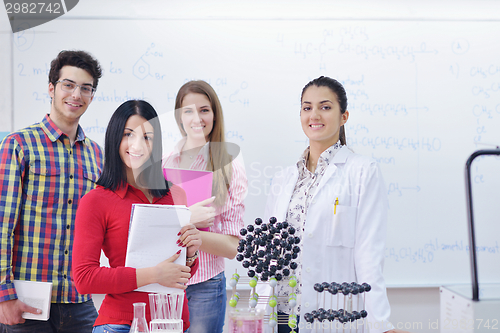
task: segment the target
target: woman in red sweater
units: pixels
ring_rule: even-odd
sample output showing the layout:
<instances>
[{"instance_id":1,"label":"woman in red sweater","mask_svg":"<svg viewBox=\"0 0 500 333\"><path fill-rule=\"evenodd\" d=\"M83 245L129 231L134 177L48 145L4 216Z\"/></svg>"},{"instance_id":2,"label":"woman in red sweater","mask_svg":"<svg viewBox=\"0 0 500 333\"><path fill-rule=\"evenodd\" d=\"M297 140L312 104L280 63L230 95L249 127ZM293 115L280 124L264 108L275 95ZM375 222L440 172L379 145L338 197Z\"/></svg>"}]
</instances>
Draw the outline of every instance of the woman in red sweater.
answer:
<instances>
[{"instance_id":1,"label":"woman in red sweater","mask_svg":"<svg viewBox=\"0 0 500 333\"><path fill-rule=\"evenodd\" d=\"M150 322L148 293L133 291L141 286L157 283L167 287L186 289L186 284L198 267L197 253L202 240L199 232L192 224L184 227L180 231L178 244L187 248L186 266L173 263L179 256L180 251L154 267L137 269L125 266L125 260L131 209L133 203L147 203L173 205L186 205L186 195L182 189L166 181L163 176L161 167L162 143L160 125L156 111L149 103L139 100L132 100L124 103L116 110L109 122L105 139L105 163L103 171L95 189L91 191L81 199L76 216L75 239L73 247L73 270L76 287L80 293L106 294L93 329L93 333L112 332L128 332L133 318L133 303L142 302L147 303L146 318ZM183 311L184 331L189 327L189 311L185 297ZM109 261L110 267L100 267L101 248Z\"/></svg>"}]
</instances>

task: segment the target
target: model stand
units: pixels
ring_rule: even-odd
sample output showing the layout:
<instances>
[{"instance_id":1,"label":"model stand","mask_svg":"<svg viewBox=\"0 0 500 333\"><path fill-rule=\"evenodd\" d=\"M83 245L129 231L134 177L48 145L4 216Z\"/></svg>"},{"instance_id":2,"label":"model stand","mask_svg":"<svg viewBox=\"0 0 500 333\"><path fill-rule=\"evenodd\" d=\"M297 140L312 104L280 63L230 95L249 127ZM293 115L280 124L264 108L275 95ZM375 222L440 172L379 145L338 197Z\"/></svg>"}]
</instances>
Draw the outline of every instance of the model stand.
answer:
<instances>
[{"instance_id":1,"label":"model stand","mask_svg":"<svg viewBox=\"0 0 500 333\"><path fill-rule=\"evenodd\" d=\"M240 240L236 259L242 263L243 268L247 269L247 277L241 277L235 271L228 284L234 289L228 305L234 308L233 314L238 312L237 306L244 306L251 312L255 313L258 318L256 308L258 304L268 304L272 310L270 315L263 315L262 325L266 324L274 328L279 324L287 324L294 330L297 325L297 317L293 310L297 303L295 292L296 281L295 270L298 265L294 260L298 258L300 238L295 236L295 229L286 222L279 222L273 217L265 224L260 217L256 219L254 224L240 230L240 234L245 238ZM289 297L278 297L275 291L278 281L288 281L288 285L293 289ZM236 290L237 285L247 283L251 288L249 300L240 300L240 295ZM270 285L271 291L269 296L259 296L255 290L259 280ZM277 306L286 302L292 309L292 313L285 318L277 315Z\"/></svg>"},{"instance_id":2,"label":"model stand","mask_svg":"<svg viewBox=\"0 0 500 333\"><path fill-rule=\"evenodd\" d=\"M346 328L351 329L355 326L356 333L361 326L360 332L364 332L364 319L368 314L365 308L366 301L365 300L366 292L371 291L371 287L368 283L359 284L355 282L349 283L345 282L341 284L334 282L330 283L324 282L314 284L314 289L317 293L316 310L304 314L304 318L306 322L312 324L311 327L323 328L321 332L338 332L344 332ZM361 325L357 324L359 319ZM326 331L325 326L328 328Z\"/></svg>"},{"instance_id":3,"label":"model stand","mask_svg":"<svg viewBox=\"0 0 500 333\"><path fill-rule=\"evenodd\" d=\"M293 329L297 327L297 315L293 313L288 316L278 316L276 309L278 304L287 302L293 309L297 304L296 296L294 292L288 297L278 297L275 292L275 288L277 284L277 280L272 277L268 281L263 283L268 283L272 290L270 296L259 296L256 291L258 281L255 276L251 278L239 277L239 273L234 273L228 284L232 287L232 295L229 301L229 305L234 309L230 311L230 327L241 326L245 325L248 328L243 330L238 329L234 330L230 329L229 332L254 332L253 325L247 323L252 317L261 330L254 330L261 333L263 325L268 325L274 329L279 324L286 324ZM251 287L249 298L242 299L237 291L237 286L247 284ZM272 310L270 314L264 314L263 309L257 309L257 305L269 305ZM290 286L294 289L296 282L295 276L291 276L287 279ZM239 323L234 324L235 320ZM241 318L245 318L243 321Z\"/></svg>"}]
</instances>

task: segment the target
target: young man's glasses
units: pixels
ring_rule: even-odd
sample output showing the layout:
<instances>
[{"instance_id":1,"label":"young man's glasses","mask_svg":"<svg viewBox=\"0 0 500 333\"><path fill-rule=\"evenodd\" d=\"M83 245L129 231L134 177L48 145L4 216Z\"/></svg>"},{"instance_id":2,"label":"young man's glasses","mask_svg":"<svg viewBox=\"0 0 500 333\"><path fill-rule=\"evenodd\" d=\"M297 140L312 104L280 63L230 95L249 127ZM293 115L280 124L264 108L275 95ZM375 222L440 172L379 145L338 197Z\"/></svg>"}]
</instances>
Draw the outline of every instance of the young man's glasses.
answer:
<instances>
[{"instance_id":1,"label":"young man's glasses","mask_svg":"<svg viewBox=\"0 0 500 333\"><path fill-rule=\"evenodd\" d=\"M80 88L80 92L82 96L91 97L93 96L96 90L95 88L89 85L79 85L73 82L66 79L58 81L56 81L56 84L61 82L61 88L63 91L70 92L74 92L78 86Z\"/></svg>"}]
</instances>

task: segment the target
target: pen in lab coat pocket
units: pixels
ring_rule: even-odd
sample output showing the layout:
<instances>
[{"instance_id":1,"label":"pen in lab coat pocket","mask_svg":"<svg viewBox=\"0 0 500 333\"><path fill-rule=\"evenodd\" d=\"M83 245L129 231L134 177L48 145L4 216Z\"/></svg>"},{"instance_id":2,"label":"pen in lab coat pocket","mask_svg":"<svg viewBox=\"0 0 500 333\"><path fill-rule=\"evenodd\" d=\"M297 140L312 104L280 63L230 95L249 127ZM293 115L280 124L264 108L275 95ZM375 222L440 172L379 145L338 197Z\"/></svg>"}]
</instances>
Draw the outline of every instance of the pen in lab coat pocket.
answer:
<instances>
[{"instance_id":1,"label":"pen in lab coat pocket","mask_svg":"<svg viewBox=\"0 0 500 333\"><path fill-rule=\"evenodd\" d=\"M337 197L334 204L334 214L336 214L336 208L338 204L338 197Z\"/></svg>"}]
</instances>

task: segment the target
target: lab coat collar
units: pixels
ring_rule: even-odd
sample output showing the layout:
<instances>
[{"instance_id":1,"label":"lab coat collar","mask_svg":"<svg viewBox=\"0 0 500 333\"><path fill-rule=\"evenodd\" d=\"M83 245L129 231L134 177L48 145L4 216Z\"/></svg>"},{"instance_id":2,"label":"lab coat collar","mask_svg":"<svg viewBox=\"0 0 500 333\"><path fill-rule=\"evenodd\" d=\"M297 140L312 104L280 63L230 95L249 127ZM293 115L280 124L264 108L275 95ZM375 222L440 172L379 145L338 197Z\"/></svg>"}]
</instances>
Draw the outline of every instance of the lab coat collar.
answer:
<instances>
[{"instance_id":1,"label":"lab coat collar","mask_svg":"<svg viewBox=\"0 0 500 333\"><path fill-rule=\"evenodd\" d=\"M334 156L332 161L331 162L331 163L336 164L343 164L346 162L349 155L352 154L352 151L345 145L341 147Z\"/></svg>"},{"instance_id":2,"label":"lab coat collar","mask_svg":"<svg viewBox=\"0 0 500 333\"><path fill-rule=\"evenodd\" d=\"M333 161L334 157L344 146L342 146L340 140L339 141L322 152L319 158L318 163L317 170L320 166L320 164L326 164L326 168ZM300 174L304 169L306 169L307 161L309 157L310 151L310 145L304 151L301 156L301 157L297 163L297 166Z\"/></svg>"},{"instance_id":3,"label":"lab coat collar","mask_svg":"<svg viewBox=\"0 0 500 333\"><path fill-rule=\"evenodd\" d=\"M286 216L287 210L294 188L299 176L299 164L297 163L289 167L282 176L285 177L281 190L283 191L279 197L276 203L277 206L274 213L279 215L275 217L280 220L284 220ZM345 164L349 156L354 153L346 146L343 146L337 151L324 174L314 197L319 193L321 189L333 175L337 169L337 165Z\"/></svg>"},{"instance_id":4,"label":"lab coat collar","mask_svg":"<svg viewBox=\"0 0 500 333\"><path fill-rule=\"evenodd\" d=\"M328 167L325 172L312 199L313 201L316 196L320 192L322 188L329 180L334 174L337 171L338 165L345 164L349 156L352 152L347 146L343 146L334 156Z\"/></svg>"},{"instance_id":5,"label":"lab coat collar","mask_svg":"<svg viewBox=\"0 0 500 333\"><path fill-rule=\"evenodd\" d=\"M348 147L344 145L344 146L340 147L335 153L332 159L329 163L329 166L326 171L325 174L334 166L338 164L344 164L347 160L348 156L353 153L352 152ZM303 153L301 156L301 159L297 162L296 167L297 172L300 172L300 167L302 163L304 168L305 167L306 159L309 153L309 146Z\"/></svg>"}]
</instances>

